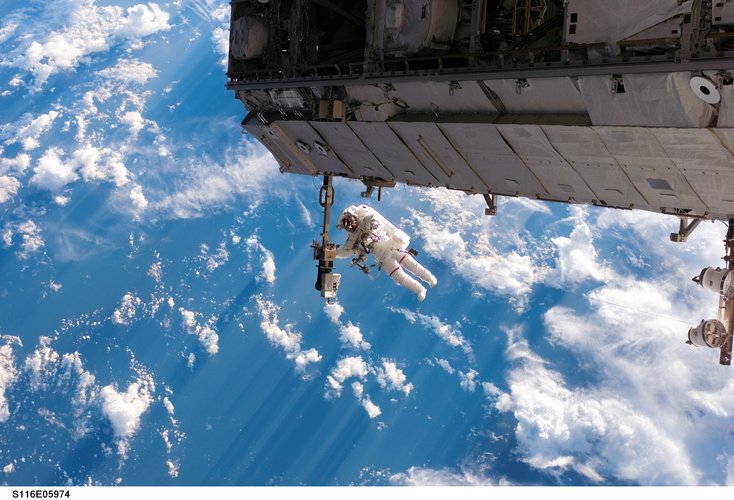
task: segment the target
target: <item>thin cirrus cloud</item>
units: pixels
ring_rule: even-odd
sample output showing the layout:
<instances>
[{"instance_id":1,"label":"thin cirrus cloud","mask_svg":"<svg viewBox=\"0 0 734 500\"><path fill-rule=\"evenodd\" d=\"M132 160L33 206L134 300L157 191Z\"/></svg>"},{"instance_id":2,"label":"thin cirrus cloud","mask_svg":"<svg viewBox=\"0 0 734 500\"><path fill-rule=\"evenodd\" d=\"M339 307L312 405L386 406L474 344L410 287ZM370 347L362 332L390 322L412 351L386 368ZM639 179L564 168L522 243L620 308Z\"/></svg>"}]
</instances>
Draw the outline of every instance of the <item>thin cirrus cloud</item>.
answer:
<instances>
[{"instance_id":1,"label":"thin cirrus cloud","mask_svg":"<svg viewBox=\"0 0 734 500\"><path fill-rule=\"evenodd\" d=\"M150 80L158 76L158 71L154 68L152 64L133 58L128 59L121 59L113 66L101 70L96 73L106 79L131 84L144 85Z\"/></svg>"},{"instance_id":2,"label":"thin cirrus cloud","mask_svg":"<svg viewBox=\"0 0 734 500\"><path fill-rule=\"evenodd\" d=\"M464 337L459 329L459 325L454 326L444 323L438 316L420 313L403 308L398 308L390 307L391 312L403 315L407 321L413 324L418 324L428 328L440 338L444 342L453 347L462 349L468 356L472 357L472 348L470 343Z\"/></svg>"},{"instance_id":3,"label":"thin cirrus cloud","mask_svg":"<svg viewBox=\"0 0 734 500\"><path fill-rule=\"evenodd\" d=\"M223 164L189 158L190 167L188 176L177 181L173 192L150 200L149 210L173 218L188 218L199 217L209 210L228 206L241 197L255 201L266 195L266 188L279 173L274 160L263 147L250 144L245 144L227 151Z\"/></svg>"}]
</instances>

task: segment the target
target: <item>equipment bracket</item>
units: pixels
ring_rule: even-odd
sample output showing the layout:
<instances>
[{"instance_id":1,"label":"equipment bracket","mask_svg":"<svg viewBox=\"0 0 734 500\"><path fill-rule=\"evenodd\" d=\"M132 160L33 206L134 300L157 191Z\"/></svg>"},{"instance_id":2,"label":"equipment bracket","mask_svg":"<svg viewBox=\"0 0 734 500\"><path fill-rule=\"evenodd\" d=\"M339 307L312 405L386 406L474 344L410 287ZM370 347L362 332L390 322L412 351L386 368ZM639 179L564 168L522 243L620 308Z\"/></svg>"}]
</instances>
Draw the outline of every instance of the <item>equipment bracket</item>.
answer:
<instances>
[{"instance_id":1,"label":"equipment bracket","mask_svg":"<svg viewBox=\"0 0 734 500\"><path fill-rule=\"evenodd\" d=\"M673 242L686 242L688 237L695 229L700 223L702 219L698 218L692 220L688 217L682 216L680 218L680 225L678 233L670 233L670 240Z\"/></svg>"},{"instance_id":2,"label":"equipment bracket","mask_svg":"<svg viewBox=\"0 0 734 500\"><path fill-rule=\"evenodd\" d=\"M362 181L365 186L365 191L360 193L362 198L370 198L375 188L377 188L378 196L378 202L381 201L382 189L395 187L396 183L392 181L387 181L377 178L369 177L371 178L364 178Z\"/></svg>"},{"instance_id":3,"label":"equipment bracket","mask_svg":"<svg viewBox=\"0 0 734 500\"><path fill-rule=\"evenodd\" d=\"M485 200L488 206L485 210L485 215L492 216L497 215L498 201L498 196L494 194L483 194Z\"/></svg>"}]
</instances>

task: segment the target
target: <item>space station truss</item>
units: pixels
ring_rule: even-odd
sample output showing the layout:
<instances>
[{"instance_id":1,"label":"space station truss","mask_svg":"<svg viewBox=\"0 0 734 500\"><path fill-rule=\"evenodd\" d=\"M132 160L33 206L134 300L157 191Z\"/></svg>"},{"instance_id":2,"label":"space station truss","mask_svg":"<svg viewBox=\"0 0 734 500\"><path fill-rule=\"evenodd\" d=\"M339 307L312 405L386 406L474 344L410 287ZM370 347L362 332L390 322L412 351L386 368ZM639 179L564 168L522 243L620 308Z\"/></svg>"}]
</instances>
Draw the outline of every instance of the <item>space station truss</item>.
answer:
<instances>
[{"instance_id":1,"label":"space station truss","mask_svg":"<svg viewBox=\"0 0 734 500\"><path fill-rule=\"evenodd\" d=\"M667 213L690 219L734 219L734 2L701 0L641 2L634 0L233 0L227 85L248 110L242 126L272 152L283 172L310 175L332 175L358 179L374 187L393 183L454 189L473 194L497 195Z\"/></svg>"}]
</instances>

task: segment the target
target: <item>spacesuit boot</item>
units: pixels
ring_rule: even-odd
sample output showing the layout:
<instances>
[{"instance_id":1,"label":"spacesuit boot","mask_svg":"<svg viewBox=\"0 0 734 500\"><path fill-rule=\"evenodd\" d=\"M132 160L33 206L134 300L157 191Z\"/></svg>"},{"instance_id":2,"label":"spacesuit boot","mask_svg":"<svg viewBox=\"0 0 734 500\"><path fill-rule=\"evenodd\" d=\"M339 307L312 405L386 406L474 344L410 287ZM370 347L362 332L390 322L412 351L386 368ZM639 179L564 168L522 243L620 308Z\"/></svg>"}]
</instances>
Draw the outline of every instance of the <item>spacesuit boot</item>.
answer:
<instances>
[{"instance_id":1,"label":"spacesuit boot","mask_svg":"<svg viewBox=\"0 0 734 500\"><path fill-rule=\"evenodd\" d=\"M426 289L416 280L403 271L401 267L397 267L389 276L398 284L408 289L417 295L419 302L424 300L426 295Z\"/></svg>"},{"instance_id":2,"label":"spacesuit boot","mask_svg":"<svg viewBox=\"0 0 734 500\"><path fill-rule=\"evenodd\" d=\"M403 267L425 282L431 287L433 287L437 284L437 280L434 275L414 259L411 254L405 254L400 263Z\"/></svg>"}]
</instances>

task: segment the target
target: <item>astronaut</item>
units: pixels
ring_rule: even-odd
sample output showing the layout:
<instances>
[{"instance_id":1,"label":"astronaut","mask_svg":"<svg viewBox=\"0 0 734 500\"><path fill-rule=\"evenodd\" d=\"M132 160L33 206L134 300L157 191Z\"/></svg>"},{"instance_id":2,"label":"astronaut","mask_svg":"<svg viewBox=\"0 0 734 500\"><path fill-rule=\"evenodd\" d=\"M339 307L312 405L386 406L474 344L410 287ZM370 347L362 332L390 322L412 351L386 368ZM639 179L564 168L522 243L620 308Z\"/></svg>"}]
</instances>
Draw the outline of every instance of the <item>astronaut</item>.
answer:
<instances>
[{"instance_id":1,"label":"astronaut","mask_svg":"<svg viewBox=\"0 0 734 500\"><path fill-rule=\"evenodd\" d=\"M396 227L371 207L364 205L346 207L336 223L337 229L344 229L348 233L346 241L336 252L337 258L348 258L353 256L353 263L358 264L365 261L368 254L373 254L377 260L379 267L384 269L395 282L415 293L420 301L424 301L426 294L426 290L424 286L403 270L409 271L432 287L438 283L436 277L416 261L407 249L410 239L404 232Z\"/></svg>"}]
</instances>

